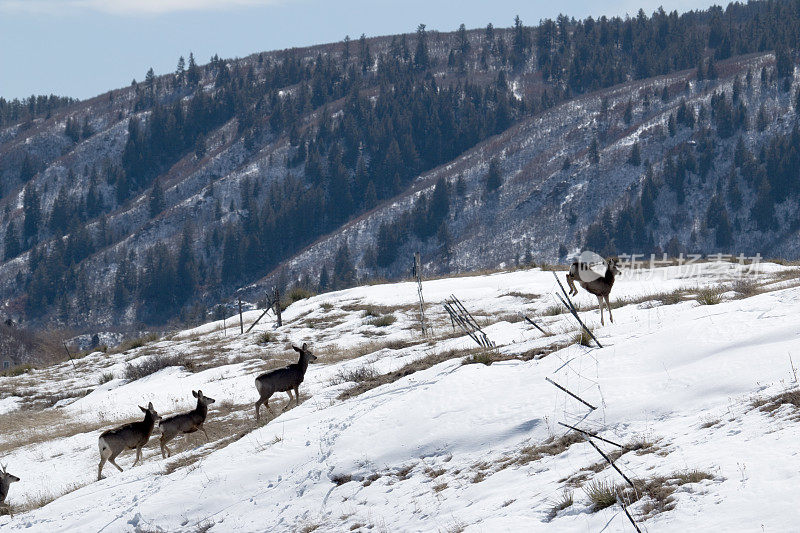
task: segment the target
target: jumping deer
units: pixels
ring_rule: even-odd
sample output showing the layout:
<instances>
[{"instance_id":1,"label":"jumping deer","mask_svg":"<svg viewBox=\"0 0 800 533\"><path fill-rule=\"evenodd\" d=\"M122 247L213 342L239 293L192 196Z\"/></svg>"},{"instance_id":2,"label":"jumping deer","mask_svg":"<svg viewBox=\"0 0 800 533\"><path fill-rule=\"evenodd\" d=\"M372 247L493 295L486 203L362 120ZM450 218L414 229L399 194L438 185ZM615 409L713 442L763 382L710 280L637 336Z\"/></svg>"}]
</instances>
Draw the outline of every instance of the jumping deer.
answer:
<instances>
[{"instance_id":1,"label":"jumping deer","mask_svg":"<svg viewBox=\"0 0 800 533\"><path fill-rule=\"evenodd\" d=\"M192 391L192 395L197 399L197 404L194 410L162 419L159 423L159 427L161 431L160 443L162 456L164 458L171 456L171 450L167 447L167 443L181 433L186 434L192 433L201 430L205 436L208 443L209 439L203 425L207 417L208 409L208 405L214 403L215 399L203 395L202 390Z\"/></svg>"},{"instance_id":2,"label":"jumping deer","mask_svg":"<svg viewBox=\"0 0 800 533\"><path fill-rule=\"evenodd\" d=\"M0 507L9 507L5 502L9 489L11 483L19 481L21 479L7 472L7 465L0 465Z\"/></svg>"},{"instance_id":3,"label":"jumping deer","mask_svg":"<svg viewBox=\"0 0 800 533\"><path fill-rule=\"evenodd\" d=\"M606 270L603 276L601 277L592 271L587 263L576 261L571 264L569 271L566 277L570 290L570 296L576 295L578 291L574 284L576 280L583 289L597 297L599 310L601 315L601 325L604 325L603 312L603 302L608 310L611 322L613 323L613 318L609 300L609 295L615 281L615 276L621 273L618 267L618 260L615 258L610 258L605 261L606 265Z\"/></svg>"},{"instance_id":4,"label":"jumping deer","mask_svg":"<svg viewBox=\"0 0 800 533\"><path fill-rule=\"evenodd\" d=\"M299 406L299 386L303 381L309 363L317 359L309 350L305 342L300 349L295 346L291 347L300 354L298 363L291 364L285 367L267 372L257 377L255 382L260 398L255 404L257 422L259 418L259 408L262 403L269 409L268 399L276 392L287 392L289 400L283 411L285 411L290 405L293 398ZM294 389L295 397L291 396Z\"/></svg>"},{"instance_id":5,"label":"jumping deer","mask_svg":"<svg viewBox=\"0 0 800 533\"><path fill-rule=\"evenodd\" d=\"M138 406L145 414L144 420L126 424L104 432L100 436L98 441L100 456L100 462L98 468L98 480L102 479L101 473L104 465L107 460L120 471L124 471L115 461L116 457L126 449L136 449L136 458L132 466L136 465L141 458L142 447L147 444L153 431L155 425L161 418L150 401L147 408Z\"/></svg>"}]
</instances>

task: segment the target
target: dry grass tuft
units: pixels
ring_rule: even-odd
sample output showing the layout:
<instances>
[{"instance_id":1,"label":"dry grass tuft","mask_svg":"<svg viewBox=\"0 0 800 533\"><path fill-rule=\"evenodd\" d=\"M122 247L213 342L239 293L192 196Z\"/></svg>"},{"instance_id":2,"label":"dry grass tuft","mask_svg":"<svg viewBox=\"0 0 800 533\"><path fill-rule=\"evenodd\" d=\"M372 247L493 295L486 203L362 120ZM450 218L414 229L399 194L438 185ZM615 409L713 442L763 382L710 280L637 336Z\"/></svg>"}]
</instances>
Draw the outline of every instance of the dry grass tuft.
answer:
<instances>
[{"instance_id":1,"label":"dry grass tuft","mask_svg":"<svg viewBox=\"0 0 800 533\"><path fill-rule=\"evenodd\" d=\"M337 474L330 477L331 481L338 486L351 482L353 478L351 474Z\"/></svg>"},{"instance_id":2,"label":"dry grass tuft","mask_svg":"<svg viewBox=\"0 0 800 533\"><path fill-rule=\"evenodd\" d=\"M40 491L28 497L23 504L19 506L16 510L20 512L28 512L43 507L48 504L57 499L90 484L90 482L85 482L83 483L71 483L56 492Z\"/></svg>"},{"instance_id":3,"label":"dry grass tuft","mask_svg":"<svg viewBox=\"0 0 800 533\"><path fill-rule=\"evenodd\" d=\"M767 413L772 414L784 405L789 405L796 409L800 407L800 389L792 389L767 398L761 397L754 399L751 403L753 407Z\"/></svg>"},{"instance_id":4,"label":"dry grass tuft","mask_svg":"<svg viewBox=\"0 0 800 533\"><path fill-rule=\"evenodd\" d=\"M0 376L9 377L15 377L29 372L35 368L31 364L25 363L26 364L16 365L3 371Z\"/></svg>"},{"instance_id":5,"label":"dry grass tuft","mask_svg":"<svg viewBox=\"0 0 800 533\"><path fill-rule=\"evenodd\" d=\"M556 500L551 508L548 513L548 520L551 520L556 517L558 513L572 506L574 502L574 497L573 492L565 488L560 498Z\"/></svg>"},{"instance_id":6,"label":"dry grass tuft","mask_svg":"<svg viewBox=\"0 0 800 533\"><path fill-rule=\"evenodd\" d=\"M169 356L158 353L137 364L127 363L125 371L125 378L129 381L134 381L142 378L169 367L176 366L184 367L186 370L193 371L195 367L194 363L191 359L175 355Z\"/></svg>"},{"instance_id":7,"label":"dry grass tuft","mask_svg":"<svg viewBox=\"0 0 800 533\"><path fill-rule=\"evenodd\" d=\"M444 482L436 484L431 488L435 491L433 492L439 493L448 488L448 483Z\"/></svg>"},{"instance_id":8,"label":"dry grass tuft","mask_svg":"<svg viewBox=\"0 0 800 533\"><path fill-rule=\"evenodd\" d=\"M266 331L261 331L256 337L256 344L263 345L268 345L276 340L275 336L272 332Z\"/></svg>"},{"instance_id":9,"label":"dry grass tuft","mask_svg":"<svg viewBox=\"0 0 800 533\"><path fill-rule=\"evenodd\" d=\"M487 366L491 365L494 362L500 360L500 354L495 350L481 350L461 360L463 365L474 364L483 364Z\"/></svg>"},{"instance_id":10,"label":"dry grass tuft","mask_svg":"<svg viewBox=\"0 0 800 533\"><path fill-rule=\"evenodd\" d=\"M112 353L119 353L142 347L149 343L159 340L160 336L154 332L143 336L131 339L127 339L115 348Z\"/></svg>"},{"instance_id":11,"label":"dry grass tuft","mask_svg":"<svg viewBox=\"0 0 800 533\"><path fill-rule=\"evenodd\" d=\"M361 383L365 381L377 379L379 375L373 364L366 364L357 368L349 369L340 369L330 382L331 385L337 385L345 383Z\"/></svg>"},{"instance_id":12,"label":"dry grass tuft","mask_svg":"<svg viewBox=\"0 0 800 533\"><path fill-rule=\"evenodd\" d=\"M715 305L721 303L722 299L722 293L726 291L721 287L709 287L698 290L695 299L700 305Z\"/></svg>"},{"instance_id":13,"label":"dry grass tuft","mask_svg":"<svg viewBox=\"0 0 800 533\"><path fill-rule=\"evenodd\" d=\"M594 480L583 487L583 490L593 504L593 513L611 506L617 503L617 497L618 487L611 482L598 480Z\"/></svg>"},{"instance_id":14,"label":"dry grass tuft","mask_svg":"<svg viewBox=\"0 0 800 533\"><path fill-rule=\"evenodd\" d=\"M425 473L429 478L434 479L444 474L445 474L446 470L442 468L437 468L435 469L429 467L425 469Z\"/></svg>"},{"instance_id":15,"label":"dry grass tuft","mask_svg":"<svg viewBox=\"0 0 800 533\"><path fill-rule=\"evenodd\" d=\"M394 473L395 477L400 480L405 480L411 478L411 473L415 466L416 465L410 464L412 465L405 465L401 467L396 471Z\"/></svg>"},{"instance_id":16,"label":"dry grass tuft","mask_svg":"<svg viewBox=\"0 0 800 533\"><path fill-rule=\"evenodd\" d=\"M368 324L377 327L387 327L395 323L397 319L394 314L386 314L371 319L367 321Z\"/></svg>"},{"instance_id":17,"label":"dry grass tuft","mask_svg":"<svg viewBox=\"0 0 800 533\"><path fill-rule=\"evenodd\" d=\"M563 305L559 304L553 304L544 309L541 314L543 316L557 316L562 314L567 311Z\"/></svg>"},{"instance_id":18,"label":"dry grass tuft","mask_svg":"<svg viewBox=\"0 0 800 533\"><path fill-rule=\"evenodd\" d=\"M594 342L591 337L586 330L582 329L574 335L572 340L573 344L577 344L581 346L588 347L592 347L592 343Z\"/></svg>"},{"instance_id":19,"label":"dry grass tuft","mask_svg":"<svg viewBox=\"0 0 800 533\"><path fill-rule=\"evenodd\" d=\"M528 293L516 291L509 291L501 296L507 296L514 297L526 300L534 300L539 299L540 295L533 293Z\"/></svg>"},{"instance_id":20,"label":"dry grass tuft","mask_svg":"<svg viewBox=\"0 0 800 533\"><path fill-rule=\"evenodd\" d=\"M688 484L698 483L704 480L714 479L711 474L697 470L689 470L666 476L655 476L646 480L637 479L633 481L637 491L627 486L618 486L617 491L623 501L629 505L641 499L645 500L641 509L646 520L656 514L674 509L676 505L674 494L679 487Z\"/></svg>"},{"instance_id":21,"label":"dry grass tuft","mask_svg":"<svg viewBox=\"0 0 800 533\"><path fill-rule=\"evenodd\" d=\"M756 280L752 278L742 277L734 280L730 287L739 297L746 298L758 294L762 292L760 286Z\"/></svg>"}]
</instances>

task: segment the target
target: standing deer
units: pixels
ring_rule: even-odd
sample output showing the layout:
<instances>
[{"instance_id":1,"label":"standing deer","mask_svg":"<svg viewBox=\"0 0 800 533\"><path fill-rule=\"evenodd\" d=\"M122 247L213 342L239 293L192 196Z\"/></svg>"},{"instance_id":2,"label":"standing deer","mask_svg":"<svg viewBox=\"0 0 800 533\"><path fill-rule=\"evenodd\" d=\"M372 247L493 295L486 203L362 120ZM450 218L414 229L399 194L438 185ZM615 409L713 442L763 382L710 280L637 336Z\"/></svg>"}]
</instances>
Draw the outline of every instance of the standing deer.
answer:
<instances>
[{"instance_id":1,"label":"standing deer","mask_svg":"<svg viewBox=\"0 0 800 533\"><path fill-rule=\"evenodd\" d=\"M259 407L262 403L269 409L268 399L276 392L287 392L289 400L283 411L285 411L290 405L293 398L299 406L299 386L303 381L309 363L317 359L309 350L305 342L301 348L292 346L300 355L298 363L291 364L285 367L264 373L256 378L255 383L260 397L255 406L257 421L259 420ZM295 397L291 396L294 389Z\"/></svg>"},{"instance_id":2,"label":"standing deer","mask_svg":"<svg viewBox=\"0 0 800 533\"><path fill-rule=\"evenodd\" d=\"M0 465L0 507L9 507L5 502L9 489L11 483L19 481L21 479L7 472L7 465Z\"/></svg>"},{"instance_id":3,"label":"standing deer","mask_svg":"<svg viewBox=\"0 0 800 533\"><path fill-rule=\"evenodd\" d=\"M123 451L127 449L136 449L136 459L132 466L136 465L141 458L141 449L149 440L155 425L162 417L155 411L151 401L146 408L138 406L145 414L144 421L129 423L101 433L98 441L100 456L100 462L98 468L98 480L102 479L101 473L104 465L107 460L120 471L124 471L115 461L116 457Z\"/></svg>"},{"instance_id":4,"label":"standing deer","mask_svg":"<svg viewBox=\"0 0 800 533\"><path fill-rule=\"evenodd\" d=\"M578 292L573 281L577 281L583 289L597 297L599 310L601 315L601 325L604 325L603 314L603 303L605 302L612 324L613 318L609 300L609 295L615 281L615 276L621 273L618 267L618 259L614 258L609 258L606 262L606 271L602 277L592 271L587 263L579 261L573 262L566 277L570 290L570 295L573 296Z\"/></svg>"},{"instance_id":5,"label":"standing deer","mask_svg":"<svg viewBox=\"0 0 800 533\"><path fill-rule=\"evenodd\" d=\"M203 425L207 417L208 409L208 405L214 403L214 399L203 395L202 390L192 391L192 395L197 399L197 404L194 410L162 419L159 423L159 427L161 431L160 443L162 456L164 458L171 456L171 451L166 444L176 436L181 433L186 434L195 432L200 429L204 434L208 443L209 439Z\"/></svg>"}]
</instances>

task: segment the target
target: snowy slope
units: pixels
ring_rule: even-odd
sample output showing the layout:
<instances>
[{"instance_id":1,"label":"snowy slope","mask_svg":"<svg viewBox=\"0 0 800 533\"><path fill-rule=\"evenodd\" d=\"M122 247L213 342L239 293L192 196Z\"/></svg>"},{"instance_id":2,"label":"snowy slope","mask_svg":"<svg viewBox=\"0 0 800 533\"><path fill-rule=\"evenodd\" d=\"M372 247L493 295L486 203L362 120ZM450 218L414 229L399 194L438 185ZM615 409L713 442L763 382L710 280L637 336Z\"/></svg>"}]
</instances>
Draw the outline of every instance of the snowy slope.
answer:
<instances>
[{"instance_id":1,"label":"snowy slope","mask_svg":"<svg viewBox=\"0 0 800 533\"><path fill-rule=\"evenodd\" d=\"M767 291L744 299L726 291L718 305L699 305L691 295L700 287L730 283L744 269L736 265L707 263L692 271L672 267L629 273L618 280L613 295L629 302L614 310L615 323L600 327L596 310L581 312L605 348L587 348L574 343L576 324L568 314L553 314L555 283L552 273L534 270L426 281L423 288L435 331L427 342L415 329L416 286L412 282L371 286L321 295L295 303L284 314L286 324L266 347L255 344L271 321L240 337L230 321L203 326L122 354L93 354L79 362L77 371L66 365L0 381L3 396L0 423L36 434L23 420L62 419L76 431L21 439L14 431L0 433L0 457L22 481L12 486L8 501L22 510L37 498L67 493L41 508L0 517L3 531L346 531L350 530L407 531L633 531L618 504L596 512L583 489L598 481L623 482L590 445L582 440L533 460L523 460L525 446L534 447L567 432L558 422L580 425L618 443L640 442L641 450L624 453L616 462L628 477L643 481L699 470L711 478L674 487L674 509L652 513L646 496L629 506L632 515L647 531L756 529L784 531L794 528L800 513L789 495L797 483L796 443L800 433L789 405L767 413L752 404L796 385L790 357L798 358L800 297L790 268L768 263L757 277ZM160 413L169 414L192 407L190 390L199 388L217 400L206 424L213 442L194 436L177 437L186 451L161 460L155 436L146 450L144 465L131 468L133 453L121 455L122 474L108 466L103 481L96 481L97 435L120 420L138 417L137 405L151 401ZM364 366L382 375L435 354L474 348L472 339L453 333L440 303L452 292L474 313L503 356L491 365L463 364L461 354L349 398L338 396L353 385L335 377ZM270 360L291 360L287 342L310 342L320 359L310 367L301 390L304 402L265 424L256 425L252 405L257 396L252 380ZM123 379L125 365L157 354L181 355L195 370L173 366L131 383ZM36 394L82 391L50 408L24 410L36 382ZM547 376L599 408L593 412L545 381ZM679 289L687 289L682 302L666 306L653 297ZM567 487L575 503L551 517L550 512ZM375 327L367 314L393 314L397 320L389 326ZM553 334L546 337L517 317L522 310ZM524 357L533 350L565 345L546 356ZM110 371L115 378L98 387L99 376ZM581 292L576 302L591 305L595 299ZM280 393L272 409L281 409L286 396ZM244 317L250 323L259 313L253 310ZM616 448L599 443L607 454Z\"/></svg>"}]
</instances>

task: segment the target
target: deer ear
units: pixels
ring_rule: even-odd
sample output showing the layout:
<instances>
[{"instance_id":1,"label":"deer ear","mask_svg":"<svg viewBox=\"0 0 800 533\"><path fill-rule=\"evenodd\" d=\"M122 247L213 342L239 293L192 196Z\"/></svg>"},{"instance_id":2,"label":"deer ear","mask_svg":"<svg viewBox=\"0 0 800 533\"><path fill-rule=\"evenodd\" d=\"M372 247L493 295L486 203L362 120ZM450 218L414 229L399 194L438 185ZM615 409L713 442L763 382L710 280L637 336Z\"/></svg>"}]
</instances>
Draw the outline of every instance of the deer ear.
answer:
<instances>
[{"instance_id":1,"label":"deer ear","mask_svg":"<svg viewBox=\"0 0 800 533\"><path fill-rule=\"evenodd\" d=\"M147 411L147 409L141 406L138 406L142 411L146 413Z\"/></svg>"},{"instance_id":2,"label":"deer ear","mask_svg":"<svg viewBox=\"0 0 800 533\"><path fill-rule=\"evenodd\" d=\"M198 397L198 393L197 392L193 390L192 393L193 397L197 398Z\"/></svg>"},{"instance_id":3,"label":"deer ear","mask_svg":"<svg viewBox=\"0 0 800 533\"><path fill-rule=\"evenodd\" d=\"M307 343L304 342L302 348L303 351L306 351L307 349L307 345L308 347Z\"/></svg>"},{"instance_id":4,"label":"deer ear","mask_svg":"<svg viewBox=\"0 0 800 533\"><path fill-rule=\"evenodd\" d=\"M153 406L152 402L149 402L148 407L149 410L153 410Z\"/></svg>"},{"instance_id":5,"label":"deer ear","mask_svg":"<svg viewBox=\"0 0 800 533\"><path fill-rule=\"evenodd\" d=\"M297 346L292 345L292 348L296 351L300 353L302 352L302 349L297 347Z\"/></svg>"}]
</instances>

